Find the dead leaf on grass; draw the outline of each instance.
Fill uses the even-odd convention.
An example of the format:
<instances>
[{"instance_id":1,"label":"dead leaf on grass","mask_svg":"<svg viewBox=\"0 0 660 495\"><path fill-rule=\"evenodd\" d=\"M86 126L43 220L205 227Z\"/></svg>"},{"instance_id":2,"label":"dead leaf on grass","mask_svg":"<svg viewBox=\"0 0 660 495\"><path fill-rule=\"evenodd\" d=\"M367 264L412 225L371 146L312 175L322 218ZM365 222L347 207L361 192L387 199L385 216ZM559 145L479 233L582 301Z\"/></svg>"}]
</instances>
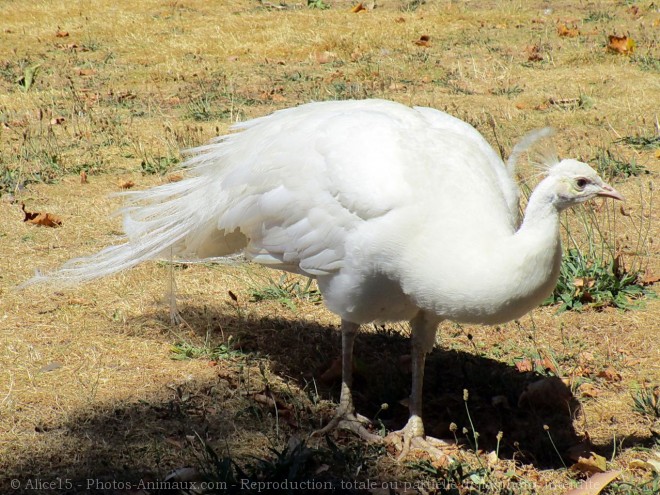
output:
<instances>
[{"instance_id":1,"label":"dead leaf on grass","mask_svg":"<svg viewBox=\"0 0 660 495\"><path fill-rule=\"evenodd\" d=\"M573 279L573 284L575 288L592 288L595 284L595 280L591 278L587 277L581 277Z\"/></svg>"},{"instance_id":2,"label":"dead leaf on grass","mask_svg":"<svg viewBox=\"0 0 660 495\"><path fill-rule=\"evenodd\" d=\"M430 36L428 35L423 35L417 40L413 42L418 46L426 47L430 47L431 46L430 41Z\"/></svg>"},{"instance_id":3,"label":"dead leaf on grass","mask_svg":"<svg viewBox=\"0 0 660 495\"><path fill-rule=\"evenodd\" d=\"M561 37L568 37L570 38L577 37L580 33L577 27L574 25L570 27L565 24L560 24L557 28L558 35Z\"/></svg>"},{"instance_id":4,"label":"dead leaf on grass","mask_svg":"<svg viewBox=\"0 0 660 495\"><path fill-rule=\"evenodd\" d=\"M579 487L568 491L563 495L598 495L604 488L621 474L621 471L606 471L608 472L599 473L592 476L588 479L582 482Z\"/></svg>"},{"instance_id":5,"label":"dead leaf on grass","mask_svg":"<svg viewBox=\"0 0 660 495\"><path fill-rule=\"evenodd\" d=\"M607 381L612 382L616 382L621 381L622 377L614 368L609 367L598 373L597 377L603 378Z\"/></svg>"},{"instance_id":6,"label":"dead leaf on grass","mask_svg":"<svg viewBox=\"0 0 660 495\"><path fill-rule=\"evenodd\" d=\"M357 13L362 12L367 10L367 9L363 4L361 1L360 3L359 3L353 7L352 6L351 12L353 13Z\"/></svg>"},{"instance_id":7,"label":"dead leaf on grass","mask_svg":"<svg viewBox=\"0 0 660 495\"><path fill-rule=\"evenodd\" d=\"M522 360L515 363L515 366L518 371L522 373L523 372L532 372L534 367L532 361L528 358L526 358Z\"/></svg>"},{"instance_id":8,"label":"dead leaf on grass","mask_svg":"<svg viewBox=\"0 0 660 495\"><path fill-rule=\"evenodd\" d=\"M526 50L528 55L528 61L535 62L539 61L543 61L544 59L541 49L542 48L538 45L531 45L533 46L528 46Z\"/></svg>"},{"instance_id":9,"label":"dead leaf on grass","mask_svg":"<svg viewBox=\"0 0 660 495\"><path fill-rule=\"evenodd\" d=\"M29 212L25 209L25 205L26 204L22 203L22 209L24 213L24 222L40 226L53 227L60 227L62 224L62 220L58 217L54 215L49 213Z\"/></svg>"},{"instance_id":10,"label":"dead leaf on grass","mask_svg":"<svg viewBox=\"0 0 660 495\"><path fill-rule=\"evenodd\" d=\"M522 360L515 363L516 369L520 372L530 372L536 369L540 369L552 371L553 373L558 374L556 367L552 361L546 357L542 359L534 359L533 361L529 358L525 358Z\"/></svg>"},{"instance_id":11,"label":"dead leaf on grass","mask_svg":"<svg viewBox=\"0 0 660 495\"><path fill-rule=\"evenodd\" d=\"M571 470L579 472L586 474L603 473L606 471L606 460L604 457L597 454L591 451L589 457L579 457L578 461L572 466L571 465Z\"/></svg>"},{"instance_id":12,"label":"dead leaf on grass","mask_svg":"<svg viewBox=\"0 0 660 495\"><path fill-rule=\"evenodd\" d=\"M597 387L590 383L584 383L579 386L577 390L582 397L590 398L594 398L599 396L601 392Z\"/></svg>"},{"instance_id":13,"label":"dead leaf on grass","mask_svg":"<svg viewBox=\"0 0 660 495\"><path fill-rule=\"evenodd\" d=\"M609 35L607 49L610 51L621 54L628 55L633 54L636 44L634 40L624 35L624 36Z\"/></svg>"},{"instance_id":14,"label":"dead leaf on grass","mask_svg":"<svg viewBox=\"0 0 660 495\"><path fill-rule=\"evenodd\" d=\"M585 432L582 440L578 443L572 446L566 450L566 457L574 462L576 462L582 457L588 458L593 450L593 446L588 432Z\"/></svg>"},{"instance_id":15,"label":"dead leaf on grass","mask_svg":"<svg viewBox=\"0 0 660 495\"><path fill-rule=\"evenodd\" d=\"M637 469L656 472L656 473L660 473L660 455L656 454L659 460L650 459L645 461L646 460L636 459L632 460L627 466L632 469Z\"/></svg>"}]
</instances>

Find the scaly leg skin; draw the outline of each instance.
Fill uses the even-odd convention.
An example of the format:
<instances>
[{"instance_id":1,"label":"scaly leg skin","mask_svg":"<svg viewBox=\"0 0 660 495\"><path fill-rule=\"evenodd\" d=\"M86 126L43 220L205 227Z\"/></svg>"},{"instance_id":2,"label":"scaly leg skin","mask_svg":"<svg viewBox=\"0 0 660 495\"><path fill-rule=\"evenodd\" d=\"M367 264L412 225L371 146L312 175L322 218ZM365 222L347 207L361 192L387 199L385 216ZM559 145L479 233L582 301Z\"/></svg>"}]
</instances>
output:
<instances>
[{"instance_id":1,"label":"scaly leg skin","mask_svg":"<svg viewBox=\"0 0 660 495\"><path fill-rule=\"evenodd\" d=\"M409 453L411 448L423 450L436 460L445 460L449 461L449 457L441 449L451 444L442 440L431 437L425 436L422 418L422 397L424 370L426 355L432 350L435 340L435 335L439 322L437 318L430 317L421 312L411 321L412 331L412 389L409 403L410 417L405 427L401 430L389 433L385 440L394 445L400 452L397 460L403 460Z\"/></svg>"},{"instance_id":2,"label":"scaly leg skin","mask_svg":"<svg viewBox=\"0 0 660 495\"><path fill-rule=\"evenodd\" d=\"M312 433L312 435L324 435L338 428L349 430L358 435L365 440L369 442L381 442L383 438L371 432L364 426L369 424L368 419L355 413L355 409L353 404L351 391L352 381L352 357L355 337L359 328L358 324L342 320L341 328L342 336L342 380L340 402L334 417L325 427Z\"/></svg>"}]
</instances>

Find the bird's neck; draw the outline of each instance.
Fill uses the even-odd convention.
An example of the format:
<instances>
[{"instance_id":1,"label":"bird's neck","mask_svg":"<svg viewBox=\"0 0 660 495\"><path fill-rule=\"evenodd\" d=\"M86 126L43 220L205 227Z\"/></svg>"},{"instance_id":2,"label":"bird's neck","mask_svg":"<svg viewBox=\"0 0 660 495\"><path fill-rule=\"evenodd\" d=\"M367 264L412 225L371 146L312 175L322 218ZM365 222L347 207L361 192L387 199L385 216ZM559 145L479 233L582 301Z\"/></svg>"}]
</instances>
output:
<instances>
[{"instance_id":1,"label":"bird's neck","mask_svg":"<svg viewBox=\"0 0 660 495\"><path fill-rule=\"evenodd\" d=\"M460 322L497 324L519 318L539 305L553 290L557 281L561 260L561 245L559 233L559 212L553 203L554 197L552 184L546 179L535 190L529 200L524 220L519 230L508 235L462 243L460 248L453 249L442 259L435 258L434 265L423 264L422 269L413 273L403 290L411 296L418 306L441 317ZM428 246L428 242L416 246L415 253L417 257L423 254Z\"/></svg>"},{"instance_id":2,"label":"bird's neck","mask_svg":"<svg viewBox=\"0 0 660 495\"><path fill-rule=\"evenodd\" d=\"M558 279L561 262L560 213L556 206L554 194L555 188L551 180L546 179L539 184L530 197L522 225L505 245L510 250L507 258L511 272L508 277L508 290L516 304L516 312L522 312L518 317L537 306L552 292Z\"/></svg>"},{"instance_id":3,"label":"bird's neck","mask_svg":"<svg viewBox=\"0 0 660 495\"><path fill-rule=\"evenodd\" d=\"M529 199L522 225L515 235L524 237L531 236L536 239L542 240L546 238L547 234L551 234L558 238L559 234L559 212L555 205L554 182L550 179L544 179L534 190Z\"/></svg>"}]
</instances>

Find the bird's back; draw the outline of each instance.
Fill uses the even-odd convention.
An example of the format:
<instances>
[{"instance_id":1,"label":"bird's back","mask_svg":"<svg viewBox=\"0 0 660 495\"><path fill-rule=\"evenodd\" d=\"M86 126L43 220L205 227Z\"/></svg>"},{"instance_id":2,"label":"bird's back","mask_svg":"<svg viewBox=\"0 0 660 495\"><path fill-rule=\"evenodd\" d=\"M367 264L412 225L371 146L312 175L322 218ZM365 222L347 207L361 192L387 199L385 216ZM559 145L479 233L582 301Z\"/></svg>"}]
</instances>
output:
<instances>
[{"instance_id":1,"label":"bird's back","mask_svg":"<svg viewBox=\"0 0 660 495\"><path fill-rule=\"evenodd\" d=\"M109 248L94 257L73 261L60 272L61 277L75 283L106 275L152 258L174 254L189 261L224 256L243 250L250 259L270 266L314 276L327 276L338 272L348 263L361 262L360 256L385 257L411 240L428 235L435 242L445 240L447 248L514 231L517 212L517 190L500 158L473 127L442 112L427 108L414 108L382 100L363 100L310 103L236 125L236 132L192 151L184 180L143 191L128 192L123 225L129 241L126 245Z\"/></svg>"},{"instance_id":2,"label":"bird's back","mask_svg":"<svg viewBox=\"0 0 660 495\"><path fill-rule=\"evenodd\" d=\"M256 261L313 275L335 271L344 263L346 240L350 235L383 217L399 218L404 224L391 224L389 228L416 235L429 227L429 222L453 236L472 231L480 235L490 231L511 230L516 222L510 204L517 201L515 190L502 162L481 135L468 124L436 110L412 108L386 101L365 100L315 103L286 110L236 126L241 131L200 149L189 165L207 192L195 200L211 219L212 231L234 232L237 228L244 236L248 255ZM221 256L236 246L217 243L217 237L200 231L201 237L190 235L179 244L179 254L185 257Z\"/></svg>"}]
</instances>

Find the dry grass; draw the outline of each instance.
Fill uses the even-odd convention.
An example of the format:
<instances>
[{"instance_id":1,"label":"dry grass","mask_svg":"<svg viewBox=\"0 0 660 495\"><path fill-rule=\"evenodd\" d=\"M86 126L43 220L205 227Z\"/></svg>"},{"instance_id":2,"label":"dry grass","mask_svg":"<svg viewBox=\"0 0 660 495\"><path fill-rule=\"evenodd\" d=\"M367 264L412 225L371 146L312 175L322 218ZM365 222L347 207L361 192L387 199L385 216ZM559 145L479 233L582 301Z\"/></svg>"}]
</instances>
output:
<instances>
[{"instance_id":1,"label":"dry grass","mask_svg":"<svg viewBox=\"0 0 660 495\"><path fill-rule=\"evenodd\" d=\"M318 99L379 97L445 109L475 125L490 141L508 151L525 131L550 124L561 130L557 143L561 154L590 160L603 149L644 166L651 173L622 180L616 186L627 196L626 217L610 206L596 216L629 263L659 275L658 204L651 191L660 169L659 149L636 149L616 140L629 136L657 136L660 13L654 4L604 1L575 6L570 2L503 2L434 2L380 1L378 9L353 15L350 2L326 0L331 10L309 9L292 1L285 10L248 0L157 2L4 2L0 49L0 193L0 253L0 491L7 492L10 478L39 479L110 480L161 479L176 468L195 464L198 434L223 455L267 457L269 445L281 449L291 435L305 436L328 419L337 381L320 379L340 349L336 318L316 303L295 300L293 309L276 302L251 302L251 289L268 285L268 272L255 266L196 266L176 269L180 309L188 324L172 328L163 296L171 269L156 262L98 283L63 292L40 289L18 292L12 290L38 267L51 267L114 242L120 222L108 215L119 203L105 197L129 180L142 188L167 180L153 170L165 173L178 158L178 148L193 146L226 131L231 122L266 114L275 109ZM644 309L625 313L612 309L555 315L555 308L541 308L521 321L497 328L443 326L440 347L431 355L425 397L430 434L450 438L449 422L467 425L461 389L471 390L470 408L485 451L494 449L497 430L505 429L501 457L490 478L515 471L518 493L560 493L581 476L563 468L542 427L545 421L558 447L564 451L588 436L611 468L624 470L621 478L639 486L652 473L631 467L632 459L650 457L658 422L633 410L631 391L660 384L660 302L651 299ZM408 394L409 379L401 359L409 344L390 329L370 329L357 341L358 409L392 429L401 426L406 409L397 403ZM518 409L516 399L535 375L517 370L514 363L540 355L556 362L558 374L569 379L583 410L573 422L565 413L542 418ZM340 435L337 440L345 458L327 460L330 469L316 473L319 479L419 480L420 470L394 462L388 454ZM237 352L209 359L173 360L172 346L183 342L202 350L224 343ZM22 222L21 201L31 210L52 212L64 220L60 229L39 228ZM608 34L628 34L638 45L631 57L606 52ZM469 434L457 456L469 467L485 457L471 452ZM490 403L497 394L507 397L513 410L503 413ZM578 37L560 37L557 25L576 26ZM25 90L30 68L39 64L33 83ZM429 47L413 44L423 35L430 36ZM89 184L80 184L79 171L87 172Z\"/></svg>"}]
</instances>

